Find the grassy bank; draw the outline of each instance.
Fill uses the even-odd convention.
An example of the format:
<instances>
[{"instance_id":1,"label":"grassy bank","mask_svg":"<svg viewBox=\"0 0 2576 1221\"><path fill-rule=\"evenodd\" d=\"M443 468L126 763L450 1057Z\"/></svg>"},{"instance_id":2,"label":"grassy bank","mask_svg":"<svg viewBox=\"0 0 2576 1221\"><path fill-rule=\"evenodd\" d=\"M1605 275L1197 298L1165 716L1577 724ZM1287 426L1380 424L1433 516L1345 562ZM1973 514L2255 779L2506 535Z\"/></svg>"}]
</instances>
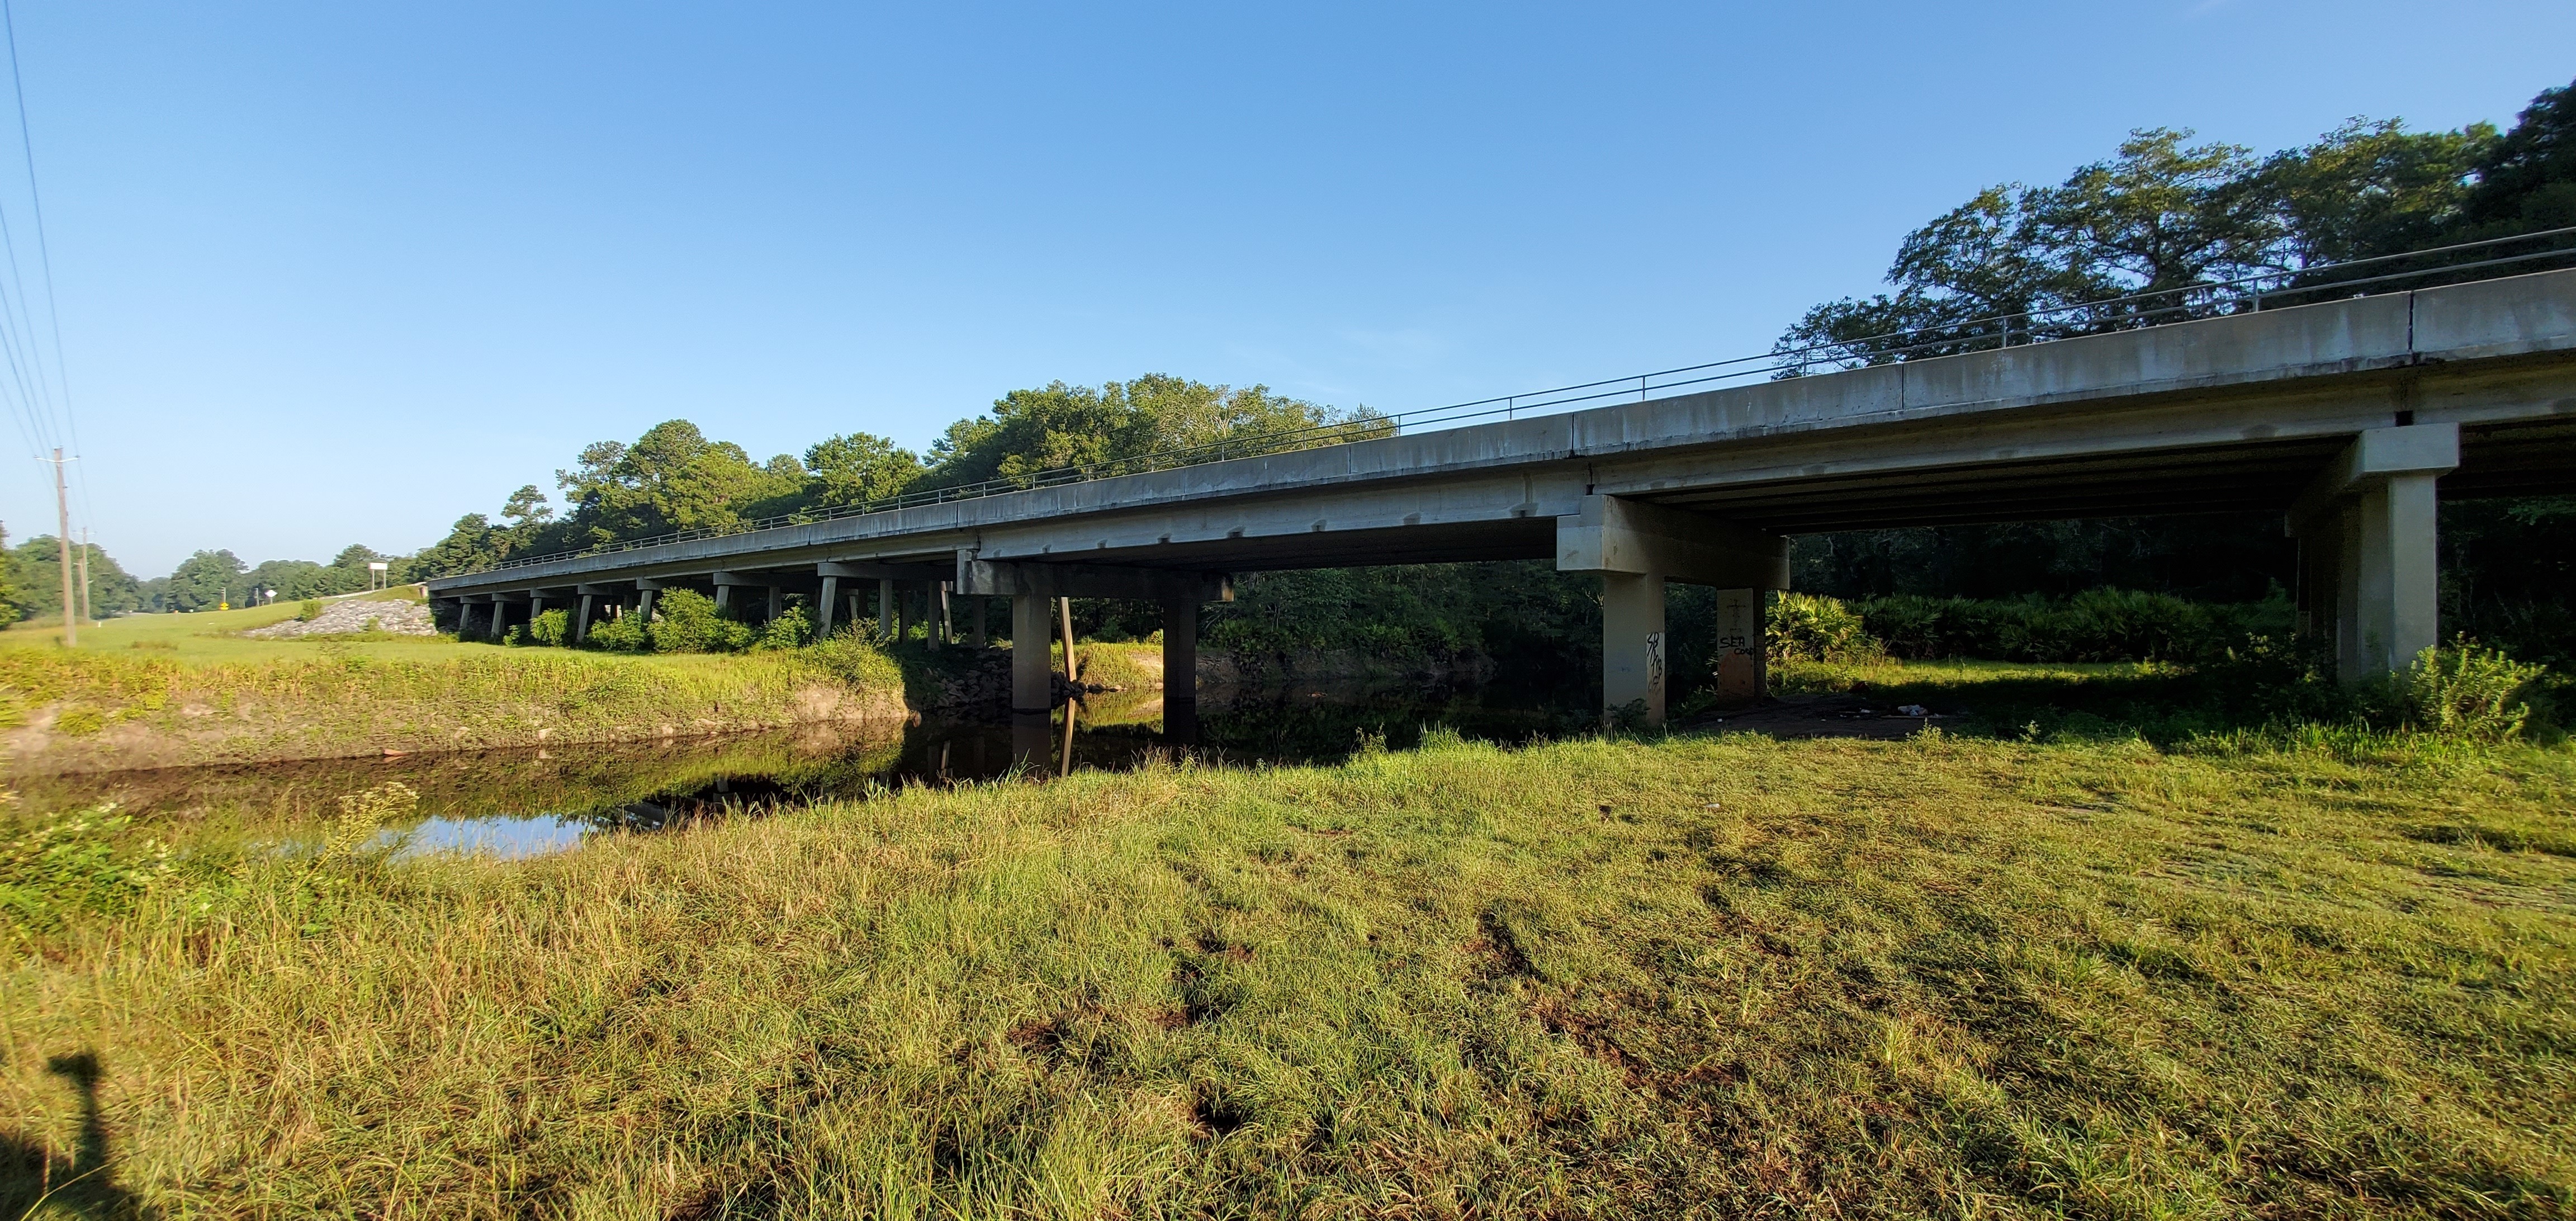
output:
<instances>
[{"instance_id":1,"label":"grassy bank","mask_svg":"<svg viewBox=\"0 0 2576 1221\"><path fill-rule=\"evenodd\" d=\"M83 633L78 650L61 649L50 632L0 632L0 751L19 772L326 757L384 750L451 750L739 731L823 720L904 715L905 676L889 657L853 642L789 652L718 655L624 655L458 642L447 637L248 640L239 631L292 617L294 607L268 607L235 612L131 617Z\"/></svg>"},{"instance_id":2,"label":"grassy bank","mask_svg":"<svg viewBox=\"0 0 2576 1221\"><path fill-rule=\"evenodd\" d=\"M2161 751L2132 736L1781 742L1746 735L1565 743L1511 752L1433 736L1419 753L1367 753L1338 768L1173 769L899 795L591 845L532 863L176 854L165 871L132 828L95 847L92 895L49 931L24 933L0 984L0 1100L24 1175L95 1172L45 1206L64 1217L132 1202L192 1214L836 1216L1360 1215L2563 1216L2576 1206L2576 758L2560 748L2482 749L2324 731L2205 738ZM82 1081L94 1081L99 1124L84 1138Z\"/></svg>"}]
</instances>

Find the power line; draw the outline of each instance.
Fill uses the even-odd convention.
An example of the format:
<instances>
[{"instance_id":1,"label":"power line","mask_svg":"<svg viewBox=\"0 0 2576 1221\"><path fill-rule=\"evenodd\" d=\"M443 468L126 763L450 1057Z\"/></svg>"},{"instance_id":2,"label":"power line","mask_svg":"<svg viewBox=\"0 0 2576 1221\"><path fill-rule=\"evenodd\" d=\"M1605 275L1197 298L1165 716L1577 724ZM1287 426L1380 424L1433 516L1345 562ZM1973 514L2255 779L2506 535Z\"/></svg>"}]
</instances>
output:
<instances>
[{"instance_id":1,"label":"power line","mask_svg":"<svg viewBox=\"0 0 2576 1221\"><path fill-rule=\"evenodd\" d=\"M32 139L14 35L14 20L11 0L0 0L0 34L5 34L29 191L29 200L38 242L41 278L45 293L47 321L55 354L55 380L61 394L61 411L76 457L80 449L77 420L68 383L68 366L60 329L58 304L50 264L50 253L32 150Z\"/></svg>"},{"instance_id":2,"label":"power line","mask_svg":"<svg viewBox=\"0 0 2576 1221\"><path fill-rule=\"evenodd\" d=\"M48 401L29 406L50 418L57 410L75 460L83 456L75 408L68 380L68 363L60 325L59 304L51 271L50 252L32 146L31 122L27 111L22 73L15 38L13 0L0 0L0 37L5 37L33 221L37 240L46 322L54 352L53 387L46 387L41 351L44 344L34 332L33 309L20 276L13 237L0 236L7 246L12 283L16 286L20 316L25 319L27 335L10 337L13 351L23 339L39 396ZM84 477L77 485L83 519L95 521L94 505ZM5 214L0 212L0 224L5 224Z\"/></svg>"}]
</instances>

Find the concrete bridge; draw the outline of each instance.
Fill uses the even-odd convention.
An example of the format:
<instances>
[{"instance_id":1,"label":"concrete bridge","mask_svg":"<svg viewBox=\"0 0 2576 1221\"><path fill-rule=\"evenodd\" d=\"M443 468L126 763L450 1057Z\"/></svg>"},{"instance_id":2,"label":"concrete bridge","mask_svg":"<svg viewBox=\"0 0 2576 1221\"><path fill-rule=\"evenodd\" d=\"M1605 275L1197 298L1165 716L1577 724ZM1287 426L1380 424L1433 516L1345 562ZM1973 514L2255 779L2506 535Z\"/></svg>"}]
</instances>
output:
<instances>
[{"instance_id":1,"label":"concrete bridge","mask_svg":"<svg viewBox=\"0 0 2576 1221\"><path fill-rule=\"evenodd\" d=\"M1663 720L1665 584L1678 581L1744 592L1723 598L1721 683L1746 696L1760 690L1761 591L1787 587L1789 536L1861 528L2222 511L2280 511L2300 550L2299 605L2310 629L2330 631L2347 680L2399 666L2436 640L2436 500L2576 490L2576 269L2357 298L1129 475L435 579L428 590L468 631L494 634L554 604L574 607L580 631L608 607L649 615L655 590L686 586L779 609L788 592L808 597L826 623L858 612L870 582L889 625L917 588L941 638L952 598L969 600L980 644L984 598L1010 599L1016 711L1047 710L1051 598L1136 597L1165 607L1166 676L1193 675L1198 604L1229 597L1228 573L1305 567L1540 558L1603 580L1603 706ZM1195 695L1177 681L1165 696L1175 718L1194 715Z\"/></svg>"}]
</instances>

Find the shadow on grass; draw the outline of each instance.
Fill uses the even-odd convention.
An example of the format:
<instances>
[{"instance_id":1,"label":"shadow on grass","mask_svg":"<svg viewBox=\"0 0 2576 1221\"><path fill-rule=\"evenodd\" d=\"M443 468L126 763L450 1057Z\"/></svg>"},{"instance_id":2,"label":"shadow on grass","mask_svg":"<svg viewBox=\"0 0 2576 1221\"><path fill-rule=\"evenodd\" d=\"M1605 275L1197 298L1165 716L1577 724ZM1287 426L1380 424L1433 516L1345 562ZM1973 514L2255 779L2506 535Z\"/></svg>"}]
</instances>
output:
<instances>
[{"instance_id":1,"label":"shadow on grass","mask_svg":"<svg viewBox=\"0 0 2576 1221\"><path fill-rule=\"evenodd\" d=\"M70 1217L93 1221L128 1221L159 1216L157 1210L147 1210L134 1195L116 1184L97 1094L102 1071L96 1054L86 1052L50 1059L47 1071L70 1081L80 1095L81 1125L70 1157L55 1152L47 1142L14 1135L0 1135L0 1217Z\"/></svg>"}]
</instances>

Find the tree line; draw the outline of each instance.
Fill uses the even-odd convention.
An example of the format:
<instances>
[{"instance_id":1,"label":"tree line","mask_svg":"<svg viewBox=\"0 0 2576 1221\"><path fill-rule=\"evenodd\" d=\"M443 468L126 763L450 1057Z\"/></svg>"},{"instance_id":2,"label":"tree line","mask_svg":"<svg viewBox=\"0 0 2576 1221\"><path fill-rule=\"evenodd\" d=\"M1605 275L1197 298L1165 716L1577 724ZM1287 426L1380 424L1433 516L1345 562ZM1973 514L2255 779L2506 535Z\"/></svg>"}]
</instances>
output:
<instances>
[{"instance_id":1,"label":"tree line","mask_svg":"<svg viewBox=\"0 0 2576 1221\"><path fill-rule=\"evenodd\" d=\"M351 545L327 563L298 560L269 560L253 567L228 550L199 550L167 576L139 580L122 568L100 545L88 544L86 596L90 615L101 619L136 613L190 612L249 604L254 591L275 590L280 601L344 594L370 587L369 562L388 562L394 581L416 580L414 558L389 555L361 545ZM61 545L53 535L37 535L11 548L5 528L0 528L0 625L59 616L62 610ZM72 557L78 565L83 550L76 544ZM75 569L75 598L82 595Z\"/></svg>"},{"instance_id":2,"label":"tree line","mask_svg":"<svg viewBox=\"0 0 2576 1221\"><path fill-rule=\"evenodd\" d=\"M2576 85L2542 91L2508 131L2483 122L2452 131L2410 132L2400 120L2352 120L2307 145L2266 155L2163 128L2135 131L2110 158L2080 167L2055 186L1990 186L1905 237L1886 275L1888 291L1816 305L1774 345L1797 374L1994 348L2005 316L2017 341L2114 330L2148 321L2138 303L2088 309L2087 303L2268 273L2297 290L2284 303L2326 299L2350 276L2416 269L2424 275L2372 289L2415 287L2455 277L2440 270L2475 254L2373 265L2362 274L2315 270L2321 265L2576 226ZM2252 601L2293 581L2295 553L2275 514L2230 514L1863 531L1797 540L1796 587L1847 598L2066 595L2101 585L2174 592L2206 600ZM2576 662L2576 497L2446 503L2440 517L2445 632L2468 631L2535 661ZM2223 313L2246 305L2229 294L2184 295L2183 315ZM2563 238L2499 248L2511 254L2576 245Z\"/></svg>"},{"instance_id":3,"label":"tree line","mask_svg":"<svg viewBox=\"0 0 2576 1221\"><path fill-rule=\"evenodd\" d=\"M534 483L507 497L496 520L476 512L460 518L445 538L419 554L416 570L425 575L472 571L514 556L577 550L683 531L726 532L766 519L818 516L908 494L994 481L1027 486L1048 470L1104 464L1224 442L1231 456L1383 435L1391 426L1368 408L1338 409L1278 395L1261 385L1239 388L1155 374L1093 388L1059 383L1004 394L986 413L954 423L921 455L865 431L836 435L795 453L756 461L738 444L709 438L687 419L652 426L632 443L605 440L583 448L572 467L555 471L555 499Z\"/></svg>"}]
</instances>

